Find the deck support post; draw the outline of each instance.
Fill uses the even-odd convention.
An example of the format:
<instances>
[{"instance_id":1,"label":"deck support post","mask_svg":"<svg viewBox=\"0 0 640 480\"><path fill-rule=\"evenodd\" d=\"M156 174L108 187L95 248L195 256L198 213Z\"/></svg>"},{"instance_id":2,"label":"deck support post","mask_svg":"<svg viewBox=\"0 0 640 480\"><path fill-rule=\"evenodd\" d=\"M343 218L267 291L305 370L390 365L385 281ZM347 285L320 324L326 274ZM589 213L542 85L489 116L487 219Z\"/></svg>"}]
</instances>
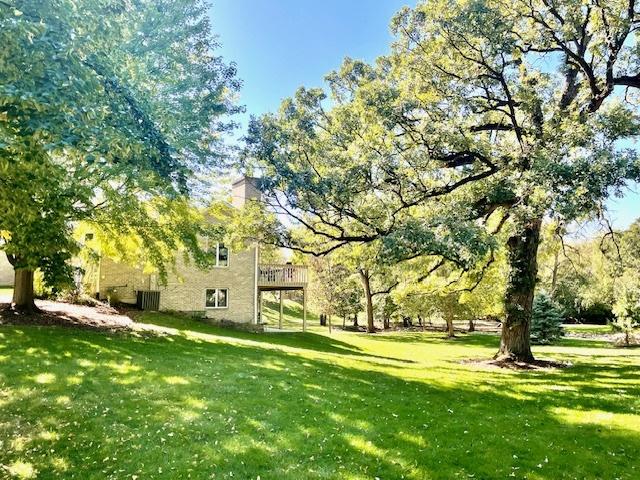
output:
<instances>
[{"instance_id":1,"label":"deck support post","mask_svg":"<svg viewBox=\"0 0 640 480\"><path fill-rule=\"evenodd\" d=\"M306 330L306 319L307 315L306 302L306 289L304 288L302 289L303 303L303 332L307 331Z\"/></svg>"},{"instance_id":2,"label":"deck support post","mask_svg":"<svg viewBox=\"0 0 640 480\"><path fill-rule=\"evenodd\" d=\"M282 329L283 313L283 290L280 290L279 293L279 327L280 331Z\"/></svg>"}]
</instances>

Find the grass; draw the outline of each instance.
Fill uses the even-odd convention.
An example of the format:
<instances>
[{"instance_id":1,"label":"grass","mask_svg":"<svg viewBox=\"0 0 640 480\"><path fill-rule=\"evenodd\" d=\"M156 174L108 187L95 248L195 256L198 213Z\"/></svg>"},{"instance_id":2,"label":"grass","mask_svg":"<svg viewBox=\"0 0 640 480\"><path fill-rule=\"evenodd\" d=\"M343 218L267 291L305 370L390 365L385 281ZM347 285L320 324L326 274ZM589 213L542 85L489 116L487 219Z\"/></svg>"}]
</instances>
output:
<instances>
[{"instance_id":1,"label":"grass","mask_svg":"<svg viewBox=\"0 0 640 480\"><path fill-rule=\"evenodd\" d=\"M608 334L613 333L612 325L604 325L582 324L564 324L563 327L566 333L589 334L597 335L604 334Z\"/></svg>"},{"instance_id":2,"label":"grass","mask_svg":"<svg viewBox=\"0 0 640 480\"><path fill-rule=\"evenodd\" d=\"M282 324L283 330L292 331L302 331L302 304L295 298L291 299L285 297L283 304L283 319ZM266 292L263 295L262 312L262 320L269 328L278 328L279 322L279 300L277 294ZM307 316L307 330L319 333L328 333L328 326L320 326L319 321L319 315L308 309ZM336 316L332 316L333 327L341 328L343 324L343 318ZM466 330L468 327L468 321L457 321L453 323L457 329ZM446 327L446 322L435 320L429 325L441 328L444 331ZM366 326L366 320L361 312L359 319L359 323L362 327ZM354 325L351 314L345 325L351 326ZM382 324L378 322L377 327L382 329ZM418 327L417 321L413 326Z\"/></svg>"},{"instance_id":3,"label":"grass","mask_svg":"<svg viewBox=\"0 0 640 480\"><path fill-rule=\"evenodd\" d=\"M464 335L448 342L440 334L398 333L384 335L297 333L252 334L214 328L191 319L149 312L139 320L170 328L165 336L146 337L53 327L0 326L0 478L161 479L403 479L508 478L547 479L631 479L640 478L640 350L613 349L603 342L564 339L560 345L535 348L537 356L569 360L574 366L561 370L519 372L490 369L460 361L471 358L488 358L497 348L498 338L491 335Z\"/></svg>"},{"instance_id":4,"label":"grass","mask_svg":"<svg viewBox=\"0 0 640 480\"><path fill-rule=\"evenodd\" d=\"M283 301L283 318L282 325L283 329L301 331L302 329L302 317L303 315L301 303L286 297ZM279 320L279 301L276 295L266 292L263 295L262 312L262 321L272 328L278 328ZM319 316L311 311L307 311L307 327L313 330L319 330ZM327 331L326 326L320 330Z\"/></svg>"},{"instance_id":5,"label":"grass","mask_svg":"<svg viewBox=\"0 0 640 480\"><path fill-rule=\"evenodd\" d=\"M13 287L9 286L0 286L0 297L11 297L13 293Z\"/></svg>"}]
</instances>

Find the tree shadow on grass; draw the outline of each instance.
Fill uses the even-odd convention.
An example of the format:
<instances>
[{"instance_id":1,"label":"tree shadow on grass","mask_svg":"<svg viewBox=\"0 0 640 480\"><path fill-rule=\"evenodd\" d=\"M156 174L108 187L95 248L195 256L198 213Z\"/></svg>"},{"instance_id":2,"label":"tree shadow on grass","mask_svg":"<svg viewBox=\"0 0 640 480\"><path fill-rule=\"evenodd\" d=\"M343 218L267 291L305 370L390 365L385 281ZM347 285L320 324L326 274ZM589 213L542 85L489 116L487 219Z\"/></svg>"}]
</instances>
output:
<instances>
[{"instance_id":1,"label":"tree shadow on grass","mask_svg":"<svg viewBox=\"0 0 640 480\"><path fill-rule=\"evenodd\" d=\"M488 347L493 348L499 346L499 335L491 333L456 333L456 337L448 338L444 332L427 332L397 333L384 333L368 336L371 340L384 342L425 344L425 343L442 345L451 344L460 344L472 346Z\"/></svg>"},{"instance_id":2,"label":"tree shadow on grass","mask_svg":"<svg viewBox=\"0 0 640 480\"><path fill-rule=\"evenodd\" d=\"M74 473L75 477L206 478L239 478L316 479L339 478L505 478L512 474L517 478L637 478L636 458L640 451L638 416L626 409L608 379L628 378L639 363L607 366L604 358L593 371L585 364L547 376L541 371L508 376L469 368L438 367L440 376L424 382L402 378L403 370L396 364L394 374L368 371L365 359L336 363L333 359L311 358L299 352L228 343L211 343L178 336L139 338L57 328L0 328L1 441L0 464L11 466L20 461L30 463L43 479ZM640 385L632 380L624 390L629 403L640 398Z\"/></svg>"},{"instance_id":3,"label":"tree shadow on grass","mask_svg":"<svg viewBox=\"0 0 640 480\"><path fill-rule=\"evenodd\" d=\"M433 332L415 332L402 334L390 333L384 333L379 335L371 336L370 338L377 341L387 341L397 343L409 343L462 344L472 346L479 346L498 349L500 338L499 333L479 332L457 334L452 338L447 338L445 334L441 334ZM534 348L550 346L585 348L616 348L611 342L600 340L594 340L564 337L559 339L552 345L533 345Z\"/></svg>"},{"instance_id":4,"label":"tree shadow on grass","mask_svg":"<svg viewBox=\"0 0 640 480\"><path fill-rule=\"evenodd\" d=\"M214 326L197 319L173 314L154 313L136 316L138 322L145 323L178 330L181 334L188 336L189 332L194 332L231 339L244 340L270 345L305 349L319 352L344 355L363 356L373 359L388 360L404 363L412 363L414 361L400 358L380 356L367 352L352 344L337 339L333 336L318 334L310 332L274 332L264 333L249 332Z\"/></svg>"}]
</instances>

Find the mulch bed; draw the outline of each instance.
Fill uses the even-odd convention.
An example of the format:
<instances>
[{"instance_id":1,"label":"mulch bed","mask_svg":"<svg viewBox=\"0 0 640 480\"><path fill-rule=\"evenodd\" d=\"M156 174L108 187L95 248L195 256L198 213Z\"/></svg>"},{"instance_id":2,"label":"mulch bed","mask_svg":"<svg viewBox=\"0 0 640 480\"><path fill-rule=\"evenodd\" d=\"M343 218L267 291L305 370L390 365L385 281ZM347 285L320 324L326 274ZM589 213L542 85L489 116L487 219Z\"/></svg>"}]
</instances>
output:
<instances>
[{"instance_id":1,"label":"mulch bed","mask_svg":"<svg viewBox=\"0 0 640 480\"><path fill-rule=\"evenodd\" d=\"M105 304L99 303L91 306L49 301L37 301L38 310L31 312L19 312L12 310L10 304L0 304L0 325L30 325L59 326L91 329L111 332L131 330L134 323L132 319Z\"/></svg>"}]
</instances>

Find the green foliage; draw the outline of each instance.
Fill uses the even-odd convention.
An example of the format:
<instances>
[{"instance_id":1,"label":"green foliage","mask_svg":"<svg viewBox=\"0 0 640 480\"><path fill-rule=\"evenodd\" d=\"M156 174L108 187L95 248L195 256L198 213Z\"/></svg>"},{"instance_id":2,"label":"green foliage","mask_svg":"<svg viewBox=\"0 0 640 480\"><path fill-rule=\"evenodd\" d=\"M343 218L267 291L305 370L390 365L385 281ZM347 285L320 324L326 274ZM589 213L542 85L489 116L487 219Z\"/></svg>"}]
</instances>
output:
<instances>
[{"instance_id":1,"label":"green foliage","mask_svg":"<svg viewBox=\"0 0 640 480\"><path fill-rule=\"evenodd\" d=\"M358 280L354 276L350 276L341 284L334 301L334 308L335 314L339 317L345 318L351 315L357 315L362 309L362 296L363 298L362 286Z\"/></svg>"},{"instance_id":2,"label":"green foliage","mask_svg":"<svg viewBox=\"0 0 640 480\"><path fill-rule=\"evenodd\" d=\"M503 317L504 309L503 302L506 279L506 262L503 248L498 248L467 271L458 269L436 257L423 257L404 262L395 266L396 277L400 280L397 288L391 294L394 303L399 309L399 314L414 320L418 318L427 319L434 316L448 321Z\"/></svg>"},{"instance_id":3,"label":"green foliage","mask_svg":"<svg viewBox=\"0 0 640 480\"><path fill-rule=\"evenodd\" d=\"M640 250L640 221L636 221L625 231L620 232L610 231L602 238L582 241L569 241L561 248L561 237L547 237L541 249L541 262L540 266L541 286L551 292L552 299L561 306L566 317L580 322L604 324L613 321L621 330L630 331L640 320L640 281L638 277Z\"/></svg>"},{"instance_id":4,"label":"green foliage","mask_svg":"<svg viewBox=\"0 0 640 480\"><path fill-rule=\"evenodd\" d=\"M38 270L34 272L34 295L39 298L48 298L52 296L51 286L50 288L43 282L44 278L42 272Z\"/></svg>"},{"instance_id":5,"label":"green foliage","mask_svg":"<svg viewBox=\"0 0 640 480\"><path fill-rule=\"evenodd\" d=\"M616 299L613 308L613 312L615 316L615 326L625 332L630 332L636 326L640 324L640 282L638 282L638 275L635 271L634 273L626 273L623 277L619 278L616 288Z\"/></svg>"},{"instance_id":6,"label":"green foliage","mask_svg":"<svg viewBox=\"0 0 640 480\"><path fill-rule=\"evenodd\" d=\"M614 295L613 312L615 316L615 326L625 333L625 341L629 344L629 335L634 328L640 324L640 277L638 273L640 269L640 220L636 220L627 231L623 232L620 236L617 252L619 253L615 260L616 267L614 271L617 276L614 285Z\"/></svg>"},{"instance_id":7,"label":"green foliage","mask_svg":"<svg viewBox=\"0 0 640 480\"><path fill-rule=\"evenodd\" d=\"M15 259L17 268L40 269L48 286L61 286L70 276L68 261L81 247L72 235L73 224L80 221L92 224L112 243L134 236L139 248L147 250L146 256L163 274L168 252L179 246L192 253L198 263L205 260L195 241L202 232L189 211L187 195L194 185L193 178L211 171L220 164L224 153L221 136L233 126L223 118L237 110L231 103L238 84L233 66L228 66L212 54L215 41L210 29L206 3L196 0L118 2L93 0L25 1L0 2L0 148L0 247Z\"/></svg>"},{"instance_id":8,"label":"green foliage","mask_svg":"<svg viewBox=\"0 0 640 480\"><path fill-rule=\"evenodd\" d=\"M550 222L543 229L542 241L539 251L539 286L548 292L556 303L560 305L566 318L577 322L605 324L614 317L612 313L614 279L611 274L611 263L602 249L608 250L608 242L603 242L598 238L583 240L572 239L567 233L564 228L555 222Z\"/></svg>"},{"instance_id":9,"label":"green foliage","mask_svg":"<svg viewBox=\"0 0 640 480\"><path fill-rule=\"evenodd\" d=\"M419 258L441 258L460 271L469 272L497 251L495 233L501 231L508 248L501 273L506 279L505 302L491 301L493 310L502 302L507 322L525 326L529 321L529 300L536 286L535 261L539 226L548 215L565 225L599 211L608 196L619 194L627 181L640 179L638 154L625 141L638 135L640 128L634 96L640 86L640 73L637 58L637 13L632 2L569 1L557 2L518 0L513 2L429 0L401 10L391 22L396 37L390 54L370 65L347 58L339 70L328 75L329 90L300 88L277 112L251 121L245 153L245 161L257 163L268 178L264 185L267 198L278 211L289 215L317 237L313 243L286 236L281 242L315 253L327 253L348 244L381 244L379 262L389 264ZM596 299L584 299L585 308L603 302L601 291ZM628 87L630 97L613 94L618 87ZM560 291L560 284L554 281L553 295Z\"/></svg>"},{"instance_id":10,"label":"green foliage","mask_svg":"<svg viewBox=\"0 0 640 480\"><path fill-rule=\"evenodd\" d=\"M248 202L240 209L231 206L225 202L213 202L207 210L208 216L225 232L225 241L235 250L241 250L249 244L260 243L261 259L262 263L282 263L283 259L274 239L284 228L277 220L275 215L266 209L265 205L260 202Z\"/></svg>"},{"instance_id":11,"label":"green foliage","mask_svg":"<svg viewBox=\"0 0 640 480\"><path fill-rule=\"evenodd\" d=\"M391 295L386 295L380 306L379 306L383 320L389 324L390 324L391 320L398 316L400 308L396 303Z\"/></svg>"},{"instance_id":12,"label":"green foliage","mask_svg":"<svg viewBox=\"0 0 640 480\"><path fill-rule=\"evenodd\" d=\"M362 288L354 276L354 272L341 263L337 262L335 258L329 256L320 258L315 257L308 260L311 271L311 276L309 292L312 307L318 312L331 316L335 315L342 317L361 311Z\"/></svg>"},{"instance_id":13,"label":"green foliage","mask_svg":"<svg viewBox=\"0 0 640 480\"><path fill-rule=\"evenodd\" d=\"M546 292L542 291L537 293L533 303L533 307L531 325L531 338L534 343L541 344L549 344L553 343L563 335L563 330L562 326L563 320L563 315L560 309Z\"/></svg>"},{"instance_id":14,"label":"green foliage","mask_svg":"<svg viewBox=\"0 0 640 480\"><path fill-rule=\"evenodd\" d=\"M488 174L487 166L472 159L434 159L409 134L397 136L392 123L396 112L410 108L408 100L398 96L397 85L385 81L394 78L381 69L376 70L361 63L347 60L342 70L330 75L332 109L325 108L329 95L323 91L300 88L293 99L284 101L279 112L252 121L244 154L246 163L257 163L264 172L263 188L268 202L279 211L292 217L315 237L283 236L281 243L315 253L326 253L349 244L379 243L380 262L389 264L420 255L439 255L464 268L488 252L490 242L482 227L464 217L471 216L469 202L461 201L453 207L440 205L438 198ZM447 142L444 138L429 135L436 142Z\"/></svg>"},{"instance_id":15,"label":"green foliage","mask_svg":"<svg viewBox=\"0 0 640 480\"><path fill-rule=\"evenodd\" d=\"M489 178L480 180L476 189L481 195L473 202L479 212L491 214L496 208L508 210L509 219L504 229L508 236L508 270L505 306L507 328L528 324L530 303L536 284L535 259L537 248L537 227L545 217L551 216L566 224L601 210L605 199L620 192L626 181L638 179L640 174L637 151L621 141L638 135L637 103L613 94L616 86L640 87L640 73L633 54L637 44L637 16L632 2L563 1L555 2L518 0L511 2L480 0L464 2L429 1L401 11L391 23L397 37L390 60L391 71L403 77L401 97L416 99L410 118L415 136L429 129L429 122L437 122L441 129L448 128L448 141L457 140L452 151L481 153L496 170ZM502 353L510 354L506 336ZM514 347L520 349L523 342L514 342ZM524 347L523 357L530 356Z\"/></svg>"}]
</instances>

